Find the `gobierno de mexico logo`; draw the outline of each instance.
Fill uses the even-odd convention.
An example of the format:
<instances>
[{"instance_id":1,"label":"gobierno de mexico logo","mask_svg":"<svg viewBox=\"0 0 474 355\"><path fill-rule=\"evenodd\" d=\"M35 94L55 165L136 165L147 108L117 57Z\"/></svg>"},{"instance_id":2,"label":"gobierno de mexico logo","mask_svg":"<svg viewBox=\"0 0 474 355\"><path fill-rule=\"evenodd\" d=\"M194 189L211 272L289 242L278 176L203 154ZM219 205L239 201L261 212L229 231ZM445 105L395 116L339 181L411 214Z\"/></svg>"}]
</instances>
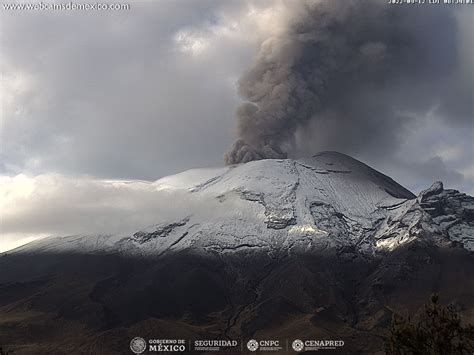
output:
<instances>
[{"instance_id":1,"label":"gobierno de mexico logo","mask_svg":"<svg viewBox=\"0 0 474 355\"><path fill-rule=\"evenodd\" d=\"M130 348L132 352L136 354L140 354L144 352L146 349L147 344L145 340L146 339L144 339L140 337L136 337L132 339L130 343Z\"/></svg>"}]
</instances>

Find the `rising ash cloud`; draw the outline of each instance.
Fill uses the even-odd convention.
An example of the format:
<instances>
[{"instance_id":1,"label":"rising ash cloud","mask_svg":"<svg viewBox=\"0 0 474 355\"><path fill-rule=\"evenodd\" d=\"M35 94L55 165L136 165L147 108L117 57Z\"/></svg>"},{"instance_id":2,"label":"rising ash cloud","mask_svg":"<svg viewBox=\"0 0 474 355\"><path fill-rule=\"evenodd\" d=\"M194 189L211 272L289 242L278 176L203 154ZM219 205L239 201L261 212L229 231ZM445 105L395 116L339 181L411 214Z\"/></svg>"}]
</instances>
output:
<instances>
[{"instance_id":1,"label":"rising ash cloud","mask_svg":"<svg viewBox=\"0 0 474 355\"><path fill-rule=\"evenodd\" d=\"M236 111L238 139L225 156L226 163L231 164L266 158L283 158L312 150L331 149L363 155L369 151L371 156L391 154L396 151L414 118L431 110L438 112L450 122L464 124L472 119L472 81L459 79L459 51L457 37L458 29L453 7L441 6L417 6L410 7L389 5L382 1L304 1L296 7L294 2L288 3L288 18L284 30L264 40L253 63L238 81L239 93L245 101Z\"/></svg>"}]
</instances>

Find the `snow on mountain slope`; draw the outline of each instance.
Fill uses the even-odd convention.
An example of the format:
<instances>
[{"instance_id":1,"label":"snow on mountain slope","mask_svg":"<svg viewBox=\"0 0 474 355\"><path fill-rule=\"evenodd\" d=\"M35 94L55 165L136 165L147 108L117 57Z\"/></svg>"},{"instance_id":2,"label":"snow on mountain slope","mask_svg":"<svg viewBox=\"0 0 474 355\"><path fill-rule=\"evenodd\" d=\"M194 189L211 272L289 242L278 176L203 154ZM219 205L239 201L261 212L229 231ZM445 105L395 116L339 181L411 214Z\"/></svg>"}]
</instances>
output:
<instances>
[{"instance_id":1,"label":"snow on mountain slope","mask_svg":"<svg viewBox=\"0 0 474 355\"><path fill-rule=\"evenodd\" d=\"M220 168L191 170L158 180L152 184L158 190L165 191L171 213L165 217L156 215L156 224L130 235L116 236L79 236L38 241L17 249L16 252L47 251L51 252L70 251L92 252L97 251L115 251L137 255L158 255L190 249L197 253L215 253L264 251L269 255L281 253L296 253L333 248L337 251L348 247L360 252L373 254L381 250L391 249L417 238L437 238L446 242L450 240L458 242L468 249L473 249L473 198L455 191L435 187L422 193L418 199L410 192L385 175L346 155L334 152L323 152L311 158L255 161L244 164ZM180 197L189 200L189 208L184 209L177 202L178 191Z\"/></svg>"}]
</instances>

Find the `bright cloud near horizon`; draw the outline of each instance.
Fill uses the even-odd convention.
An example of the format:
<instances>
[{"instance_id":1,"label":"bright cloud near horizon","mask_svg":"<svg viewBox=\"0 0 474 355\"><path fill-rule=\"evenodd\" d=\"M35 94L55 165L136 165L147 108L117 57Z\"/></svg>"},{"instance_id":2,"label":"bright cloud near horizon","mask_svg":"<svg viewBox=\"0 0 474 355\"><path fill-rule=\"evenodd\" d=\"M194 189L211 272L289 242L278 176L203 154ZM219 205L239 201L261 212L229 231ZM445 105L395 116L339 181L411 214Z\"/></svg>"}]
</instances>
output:
<instances>
[{"instance_id":1,"label":"bright cloud near horizon","mask_svg":"<svg viewBox=\"0 0 474 355\"><path fill-rule=\"evenodd\" d=\"M291 16L298 16L298 11L287 11L293 4L285 0L200 1L186 2L166 0L131 2L131 10L110 12L38 11L1 11L1 78L0 93L2 109L0 119L0 252L42 236L102 232L119 232L152 224L155 213L163 213L158 194L147 182L192 168L223 165L223 156L235 140L235 112L241 101L237 87L237 80L254 62L260 46L267 38L283 34ZM357 158L386 174L416 193L440 179L448 187L474 194L474 133L472 100L468 119L450 120L449 113L438 109L435 102L423 112L408 112L404 133L393 146L367 149L338 145L320 138L317 143L304 135L314 131L297 132L302 139L290 156L295 157L314 154L318 150L338 150ZM462 94L473 97L474 66L474 6L464 6L455 11L457 60L455 74L452 79ZM432 87L424 95L454 95L441 87ZM453 46L440 42L436 50L442 51ZM136 184L119 183L120 180L144 180Z\"/></svg>"}]
</instances>

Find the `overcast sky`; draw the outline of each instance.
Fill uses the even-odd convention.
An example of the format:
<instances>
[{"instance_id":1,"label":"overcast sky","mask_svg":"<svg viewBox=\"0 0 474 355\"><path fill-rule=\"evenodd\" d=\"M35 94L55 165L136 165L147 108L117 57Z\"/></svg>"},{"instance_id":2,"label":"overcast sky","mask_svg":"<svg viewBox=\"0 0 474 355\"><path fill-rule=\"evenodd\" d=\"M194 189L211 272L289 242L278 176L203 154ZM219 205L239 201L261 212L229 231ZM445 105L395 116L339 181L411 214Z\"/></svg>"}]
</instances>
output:
<instances>
[{"instance_id":1,"label":"overcast sky","mask_svg":"<svg viewBox=\"0 0 474 355\"><path fill-rule=\"evenodd\" d=\"M237 90L237 80L253 62L263 41L282 30L291 1L244 1L171 0L167 1L132 1L130 11L1 11L1 137L0 166L3 222L5 227L0 242L0 251L21 239L54 233L74 233L66 227L56 228L50 218L34 216L31 208L20 210L19 205L42 206L48 211L46 201L74 196L80 191L82 206L88 206L102 195L111 207L114 203L109 189L100 184L103 179L131 179L152 180L195 167L224 165L223 156L235 140L235 110L242 101ZM454 43L437 43L439 52L456 50L456 62L448 64L453 67L449 89L458 88L459 92L444 92L445 87L427 87L424 95L433 95L433 103L422 112L406 112L408 120L401 135L390 149L357 149L349 144L335 147L330 140L306 138L289 155L293 157L313 154L320 150L338 149L371 165L417 193L436 180L442 180L446 186L474 194L473 106L462 107L464 119L450 120L450 113L437 108L436 97L453 96L473 97L474 65L474 6L461 6L453 12L455 27ZM113 192L127 199L124 187ZM56 218L62 219L61 208L53 208ZM397 101L397 109L403 112L410 109ZM132 192L133 198L143 200L143 195ZM37 221L23 228L28 219ZM307 136L310 129L297 134ZM71 205L79 201L71 197Z\"/></svg>"}]
</instances>

